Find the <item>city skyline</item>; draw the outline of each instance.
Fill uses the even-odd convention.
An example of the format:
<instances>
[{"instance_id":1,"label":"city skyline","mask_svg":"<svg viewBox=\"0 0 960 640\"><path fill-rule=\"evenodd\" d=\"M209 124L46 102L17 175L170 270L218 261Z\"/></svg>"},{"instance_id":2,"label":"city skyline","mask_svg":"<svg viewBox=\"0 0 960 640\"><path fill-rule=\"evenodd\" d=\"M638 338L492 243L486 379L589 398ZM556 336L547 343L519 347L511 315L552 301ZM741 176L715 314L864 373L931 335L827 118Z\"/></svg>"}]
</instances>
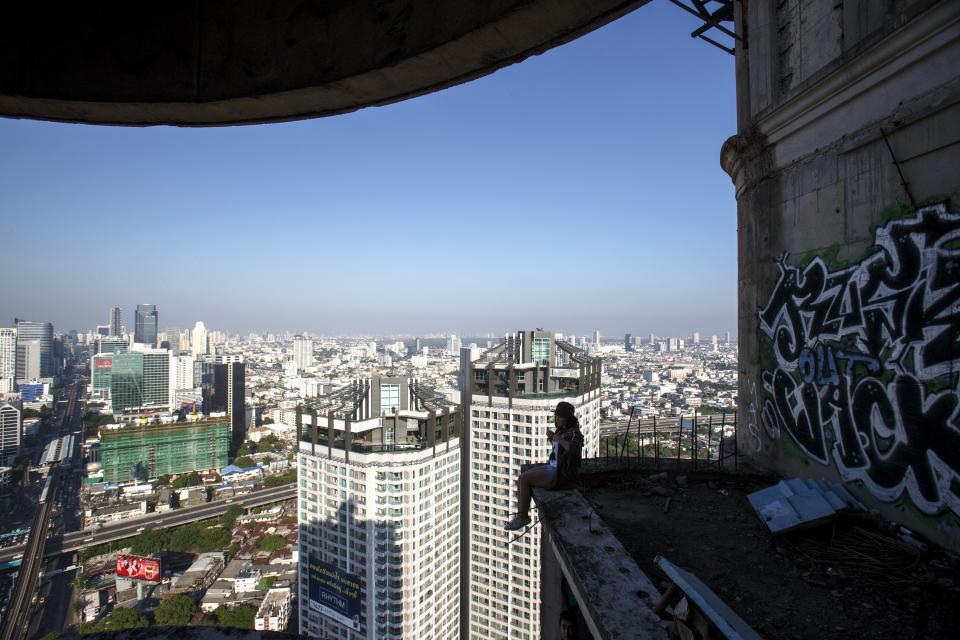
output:
<instances>
[{"instance_id":1,"label":"city skyline","mask_svg":"<svg viewBox=\"0 0 960 640\"><path fill-rule=\"evenodd\" d=\"M0 161L0 203L14 236L30 238L39 219L49 228L71 230L45 239L45 260L38 262L31 242L14 243L2 259L7 268L30 263L35 286L9 291L0 302L0 316L45 319L64 329L109 323L108 308L119 303L129 326L137 303L156 304L163 325L192 326L194 321L236 332L296 329L328 334L509 332L518 326L566 327L569 332L666 333L693 326L706 333L730 330L736 326L736 218L732 183L719 166L717 149L736 130L732 56L688 37L697 20L669 6L650 5L573 43L448 91L333 118L264 126L207 129L90 127L31 121L0 120L0 135L8 152ZM521 263L544 274L533 286L513 287ZM679 74L692 78L665 97L653 88ZM103 252L112 269L89 269L89 247ZM104 231L119 224L124 232L104 245ZM232 256L222 260L204 259L199 248ZM477 261L485 263L484 278L471 277ZM83 286L63 277L76 272ZM420 285L424 296L407 295ZM706 95L712 108L699 108Z\"/></svg>"}]
</instances>

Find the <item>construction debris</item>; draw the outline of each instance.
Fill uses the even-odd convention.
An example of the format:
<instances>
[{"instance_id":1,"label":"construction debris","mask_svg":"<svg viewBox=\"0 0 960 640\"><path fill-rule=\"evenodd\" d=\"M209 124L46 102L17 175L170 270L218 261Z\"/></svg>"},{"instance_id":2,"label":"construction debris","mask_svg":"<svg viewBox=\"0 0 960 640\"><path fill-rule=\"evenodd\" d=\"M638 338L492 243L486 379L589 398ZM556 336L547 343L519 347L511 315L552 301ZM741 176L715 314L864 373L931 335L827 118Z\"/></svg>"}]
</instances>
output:
<instances>
[{"instance_id":1,"label":"construction debris","mask_svg":"<svg viewBox=\"0 0 960 640\"><path fill-rule=\"evenodd\" d=\"M814 526L828 522L835 518L838 512L855 510L866 511L865 507L840 484L806 479L794 478L787 480L783 480L772 486L749 494L747 498L761 520L774 535L804 527Z\"/></svg>"}]
</instances>

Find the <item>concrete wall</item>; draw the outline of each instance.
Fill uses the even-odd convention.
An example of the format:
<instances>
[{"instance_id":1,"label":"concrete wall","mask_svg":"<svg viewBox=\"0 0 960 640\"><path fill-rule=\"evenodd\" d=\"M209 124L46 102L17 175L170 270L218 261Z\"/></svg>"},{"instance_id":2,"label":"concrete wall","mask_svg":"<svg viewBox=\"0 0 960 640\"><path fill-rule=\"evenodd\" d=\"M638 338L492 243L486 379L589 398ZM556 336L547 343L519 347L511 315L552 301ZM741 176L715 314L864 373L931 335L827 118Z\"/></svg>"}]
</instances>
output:
<instances>
[{"instance_id":1,"label":"concrete wall","mask_svg":"<svg viewBox=\"0 0 960 640\"><path fill-rule=\"evenodd\" d=\"M720 160L737 189L739 242L740 451L783 474L848 481L848 487L881 513L955 549L960 548L960 410L958 406L960 295L960 2L920 0L756 0L738 4L737 31L747 36L748 47L737 50L738 134L725 143Z\"/></svg>"}]
</instances>

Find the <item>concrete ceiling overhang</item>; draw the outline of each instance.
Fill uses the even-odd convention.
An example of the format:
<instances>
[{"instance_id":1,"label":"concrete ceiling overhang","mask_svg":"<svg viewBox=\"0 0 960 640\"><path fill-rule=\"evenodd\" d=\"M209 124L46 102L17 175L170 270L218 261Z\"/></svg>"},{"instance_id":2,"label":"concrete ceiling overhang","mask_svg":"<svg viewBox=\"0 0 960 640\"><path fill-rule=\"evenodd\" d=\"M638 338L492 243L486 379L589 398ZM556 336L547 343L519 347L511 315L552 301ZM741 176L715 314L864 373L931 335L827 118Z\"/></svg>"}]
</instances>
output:
<instances>
[{"instance_id":1,"label":"concrete ceiling overhang","mask_svg":"<svg viewBox=\"0 0 960 640\"><path fill-rule=\"evenodd\" d=\"M2 116L100 124L208 126L273 122L334 115L415 97L480 77L576 38L626 14L649 0L232 0L127 2L31 3L26 8L6 9L0 28L0 112Z\"/></svg>"}]
</instances>

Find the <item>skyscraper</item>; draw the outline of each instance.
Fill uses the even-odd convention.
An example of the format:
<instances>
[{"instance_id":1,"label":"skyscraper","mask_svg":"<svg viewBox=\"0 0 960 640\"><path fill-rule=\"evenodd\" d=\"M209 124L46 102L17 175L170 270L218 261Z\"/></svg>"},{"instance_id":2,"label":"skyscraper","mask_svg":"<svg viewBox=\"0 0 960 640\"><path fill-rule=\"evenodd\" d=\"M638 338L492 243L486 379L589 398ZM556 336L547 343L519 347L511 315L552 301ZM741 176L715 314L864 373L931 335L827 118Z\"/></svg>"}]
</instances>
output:
<instances>
[{"instance_id":1,"label":"skyscraper","mask_svg":"<svg viewBox=\"0 0 960 640\"><path fill-rule=\"evenodd\" d=\"M39 322L14 319L17 326L17 338L18 346L22 343L33 341L39 341L39 377L43 378L55 376L55 370L53 352L53 325L48 322ZM18 360L17 368L20 369L21 365Z\"/></svg>"},{"instance_id":2,"label":"skyscraper","mask_svg":"<svg viewBox=\"0 0 960 640\"><path fill-rule=\"evenodd\" d=\"M540 639L540 550L541 534L539 525L507 546L514 534L503 529L517 510L516 482L522 464L546 462L552 449L545 433L552 426L554 409L561 399L574 405L585 439L583 457L595 457L599 450L601 358L593 357L544 331L522 331L482 354L478 360L470 363L467 350L461 352L461 403L464 415L469 467L464 466L462 501L464 548L461 569L461 637L501 640L529 640Z\"/></svg>"},{"instance_id":3,"label":"skyscraper","mask_svg":"<svg viewBox=\"0 0 960 640\"><path fill-rule=\"evenodd\" d=\"M695 346L700 344L700 333L695 331L693 334L692 338L692 342Z\"/></svg>"},{"instance_id":4,"label":"skyscraper","mask_svg":"<svg viewBox=\"0 0 960 640\"><path fill-rule=\"evenodd\" d=\"M22 404L19 400L11 402L0 402L0 466L4 466L19 454L21 443L22 415Z\"/></svg>"},{"instance_id":5,"label":"skyscraper","mask_svg":"<svg viewBox=\"0 0 960 640\"><path fill-rule=\"evenodd\" d=\"M726 334L726 339L725 341L727 345L731 344L731 332L727 331Z\"/></svg>"},{"instance_id":6,"label":"skyscraper","mask_svg":"<svg viewBox=\"0 0 960 640\"><path fill-rule=\"evenodd\" d=\"M300 495L299 508L300 633L310 637L346 640L420 638L451 640L459 638L460 497L461 413L455 405L415 379L382 377L355 381L298 411Z\"/></svg>"},{"instance_id":7,"label":"skyscraper","mask_svg":"<svg viewBox=\"0 0 960 640\"><path fill-rule=\"evenodd\" d=\"M3 391L13 391L13 381L16 377L17 351L17 332L16 328L0 328L0 386L8 386Z\"/></svg>"},{"instance_id":8,"label":"skyscraper","mask_svg":"<svg viewBox=\"0 0 960 640\"><path fill-rule=\"evenodd\" d=\"M158 322L158 313L155 305L151 304L138 304L135 311L135 331L134 342L155 346L157 345Z\"/></svg>"},{"instance_id":9,"label":"skyscraper","mask_svg":"<svg viewBox=\"0 0 960 640\"><path fill-rule=\"evenodd\" d=\"M461 347L461 341L455 334L451 334L448 338L447 350L450 355L458 355Z\"/></svg>"},{"instance_id":10,"label":"skyscraper","mask_svg":"<svg viewBox=\"0 0 960 640\"><path fill-rule=\"evenodd\" d=\"M207 331L202 321L197 321L191 333L191 353L195 359L208 353L208 336Z\"/></svg>"},{"instance_id":11,"label":"skyscraper","mask_svg":"<svg viewBox=\"0 0 960 640\"><path fill-rule=\"evenodd\" d=\"M625 351L630 352L634 350L633 340L631 334L627 333L624 339L624 347Z\"/></svg>"},{"instance_id":12,"label":"skyscraper","mask_svg":"<svg viewBox=\"0 0 960 640\"><path fill-rule=\"evenodd\" d=\"M115 306L110 309L110 336L121 336L122 332L121 311L120 307Z\"/></svg>"},{"instance_id":13,"label":"skyscraper","mask_svg":"<svg viewBox=\"0 0 960 640\"><path fill-rule=\"evenodd\" d=\"M239 449L245 435L245 365L242 361L224 364L204 363L202 367L201 386L203 413L208 414L225 412L229 415L231 428L231 456Z\"/></svg>"},{"instance_id":14,"label":"skyscraper","mask_svg":"<svg viewBox=\"0 0 960 640\"><path fill-rule=\"evenodd\" d=\"M595 348L599 347L600 345L600 332L598 331L594 331L593 338L593 343Z\"/></svg>"},{"instance_id":15,"label":"skyscraper","mask_svg":"<svg viewBox=\"0 0 960 640\"><path fill-rule=\"evenodd\" d=\"M293 340L293 353L294 361L297 367L298 371L313 366L314 362L313 351L313 340L307 337L300 335L296 335Z\"/></svg>"},{"instance_id":16,"label":"skyscraper","mask_svg":"<svg viewBox=\"0 0 960 640\"><path fill-rule=\"evenodd\" d=\"M25 382L42 377L41 348L41 344L39 340L31 340L27 341L19 341L17 345L17 357L16 380Z\"/></svg>"}]
</instances>

